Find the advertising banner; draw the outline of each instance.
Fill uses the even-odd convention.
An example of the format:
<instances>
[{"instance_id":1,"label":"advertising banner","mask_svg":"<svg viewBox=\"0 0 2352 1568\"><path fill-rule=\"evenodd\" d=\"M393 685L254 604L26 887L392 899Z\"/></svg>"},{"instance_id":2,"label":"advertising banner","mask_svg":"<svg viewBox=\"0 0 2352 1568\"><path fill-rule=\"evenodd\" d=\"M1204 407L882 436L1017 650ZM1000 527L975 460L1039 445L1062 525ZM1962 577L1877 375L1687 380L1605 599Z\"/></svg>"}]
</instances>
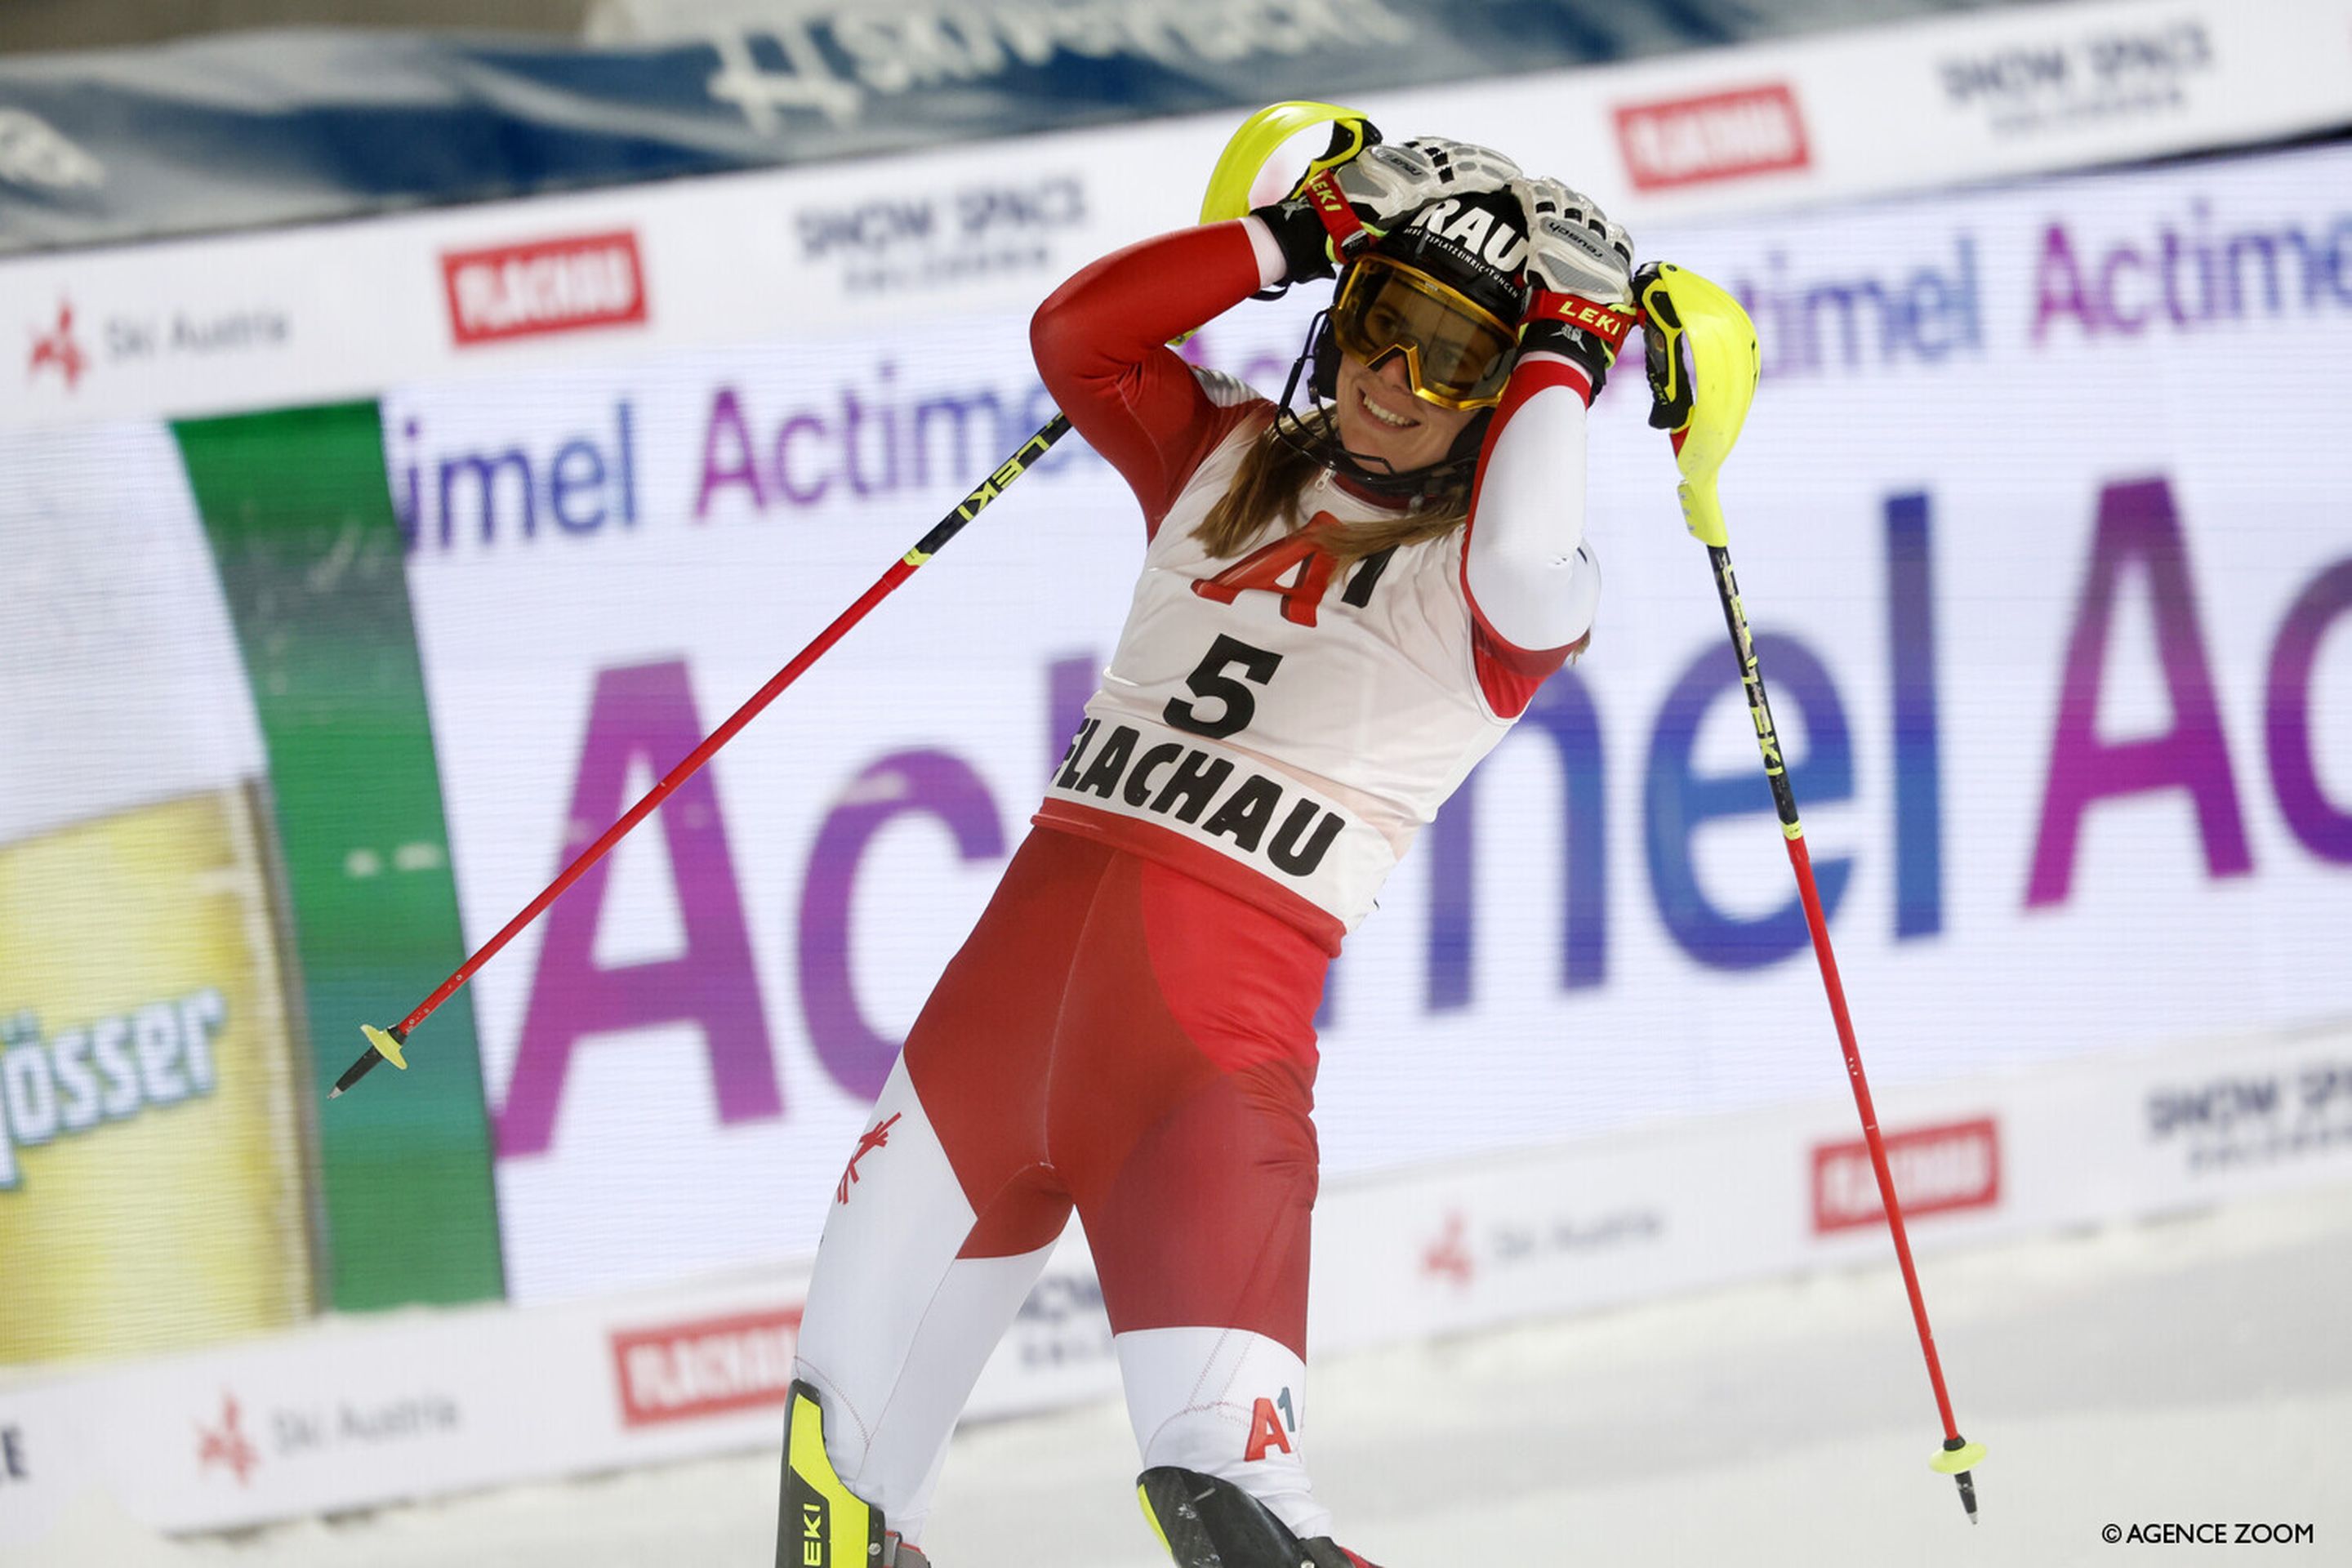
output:
<instances>
[{"instance_id":1,"label":"advertising banner","mask_svg":"<svg viewBox=\"0 0 2352 1568\"><path fill-rule=\"evenodd\" d=\"M296 1065L289 1048L267 876L249 799L232 788L120 814L0 847L0 992L8 1005L0 1049L0 1363L119 1354L285 1327L310 1313L312 1287Z\"/></svg>"},{"instance_id":2,"label":"advertising banner","mask_svg":"<svg viewBox=\"0 0 2352 1568\"><path fill-rule=\"evenodd\" d=\"M1028 16L1034 42L1099 92L1101 51L1151 50L1188 36L1192 7L1149 0L1073 6L1013 0L946 20L835 18L890 62L853 90L861 157L835 157L825 112L793 92L844 67L747 47L761 67L724 72L786 128L748 133L734 102L712 111L763 149L753 158L662 158L647 143L666 100L629 110L565 99L566 69L529 70L519 98L503 93L523 56L484 59L478 41L331 36L206 41L140 55L142 93L166 59L187 65L222 137L138 137L106 156L30 158L40 113L90 114L119 134L146 110L108 113L121 80L80 56L0 65L0 330L22 332L13 372L0 357L0 425L209 415L372 397L386 385L863 329L876 315L1020 313L1084 259L1195 218L1197 189L1245 111L1304 94L1351 102L1394 139L1432 133L1490 144L1596 198L1649 252L1662 225L1808 207L2326 134L2352 126L2352 0L2126 0L1981 11L1570 70L1539 70L1542 6L1450 5L1388 15L1374 0L1247 12L1291 16L1293 53L1255 86L1210 86L1235 66L1223 61L1153 118L1139 98L1070 114L1001 37L932 94L958 29ZM298 100L355 79L327 148L308 145L299 115L215 109L221 83L264 80ZM1338 29L1378 39L1407 27L1412 68L1370 91L1304 41ZM368 213L369 220L94 250L100 240ZM480 132L474 91L561 121L498 138ZM1077 40L1060 30L1126 6L1152 19L1142 32ZM1487 55L1488 75L1464 85L1410 87L1447 73L1457 46ZM497 174L492 149L555 164L527 177ZM385 184L338 191L377 154L384 135ZM618 165L593 173L572 135L614 149ZM436 139L421 129L439 107L466 127ZM24 184L23 167L56 171L63 189ZM446 188L433 185L431 149L449 151ZM1294 177L1309 152L1299 147L1275 172ZM662 93L693 85L666 68Z\"/></svg>"},{"instance_id":3,"label":"advertising banner","mask_svg":"<svg viewBox=\"0 0 2352 1568\"><path fill-rule=\"evenodd\" d=\"M1902 191L2298 137L2352 125L2345 0L2114 0L2059 6L1876 5L1868 28L1824 0L1770 9L1456 0L987 0L986 4L805 5L787 13L632 0L606 7L607 37L589 43L349 29L237 34L130 50L0 60L0 251L53 249L336 220L395 209L489 202L790 165L872 165L877 155L981 146L1000 167L1024 162L1020 138L1063 132L1124 141L1130 122L1204 115L1223 132L1260 105L1305 96L1360 105L1397 135L1436 131L1510 149L1598 195L1621 217L1832 198Z\"/></svg>"},{"instance_id":4,"label":"advertising banner","mask_svg":"<svg viewBox=\"0 0 2352 1568\"><path fill-rule=\"evenodd\" d=\"M363 404L183 423L173 431L239 647L268 763L273 827L303 991L310 1083L329 1086L364 1046L362 1024L392 1025L463 961L437 773L373 405ZM494 1297L501 1291L480 1077L475 1063L470 995L459 994L436 1016L436 1048L395 1093L339 1102L319 1121L317 1182L328 1235L324 1302L345 1310Z\"/></svg>"},{"instance_id":5,"label":"advertising banner","mask_svg":"<svg viewBox=\"0 0 2352 1568\"><path fill-rule=\"evenodd\" d=\"M214 1529L710 1454L777 1449L806 1276L795 1266L643 1294L362 1318L124 1368L82 1368L0 1393L0 1546L68 1557L99 1521L128 1519L164 1531ZM1822 1224L1824 1170L1838 1205L1846 1176L1821 1153L1851 1142L1853 1109L1841 1092L1817 1100L1623 1131L1545 1150L1328 1182L1318 1205L1312 1342L1319 1357L1826 1266L1893 1269L1883 1227ZM1958 1247L2213 1203L2352 1173L2345 1106L2347 1039L2340 1029L2277 1039L2210 1039L1994 1077L1905 1087L1905 1120L1888 1124L1927 1292L1937 1300L1940 1257ZM979 1380L966 1415L989 1419L1117 1396L1117 1363L1084 1238L1072 1235L1056 1253ZM1988 1152L2001 1163L1998 1192L1979 1185Z\"/></svg>"},{"instance_id":6,"label":"advertising banner","mask_svg":"<svg viewBox=\"0 0 2352 1568\"><path fill-rule=\"evenodd\" d=\"M2310 463L2343 414L2329 345L2347 346L2346 153L2319 151L1655 236L1655 249L1715 275L1748 302L1764 343L1764 388L1725 484L1744 585L1869 1061L1885 1084L2039 1067L2148 1041L2297 1026L2352 1007L2334 952L2352 845L2352 734L2341 726L2352 548ZM1140 544L1130 497L1100 460L1073 442L824 662L476 981L509 1289L526 1300L806 1251L892 1049L1015 842L1114 637ZM1047 415L1014 316L977 315L499 380L394 388L383 416L467 933L489 932ZM1591 433L1591 531L1608 580L1595 641L1427 831L1335 970L1323 1011L1322 1147L1334 1176L1540 1145L1639 1123L1803 1100L1843 1079L1701 555L1679 527L1666 458L1629 374L1601 398ZM1281 385L1313 301L1296 299L1214 321L1184 352L1270 389ZM1920 1171L2000 1182L1999 1148L1977 1137L1921 1144ZM1822 1155L1823 1214L1856 1217L1847 1165Z\"/></svg>"},{"instance_id":7,"label":"advertising banner","mask_svg":"<svg viewBox=\"0 0 2352 1568\"><path fill-rule=\"evenodd\" d=\"M201 533L168 433L152 425L0 435L0 531L9 546L10 612L0 619L0 1363L152 1352L283 1326L311 1311L314 1278L301 1072L289 1009L259 746ZM24 1436L57 1474L57 1436Z\"/></svg>"}]
</instances>

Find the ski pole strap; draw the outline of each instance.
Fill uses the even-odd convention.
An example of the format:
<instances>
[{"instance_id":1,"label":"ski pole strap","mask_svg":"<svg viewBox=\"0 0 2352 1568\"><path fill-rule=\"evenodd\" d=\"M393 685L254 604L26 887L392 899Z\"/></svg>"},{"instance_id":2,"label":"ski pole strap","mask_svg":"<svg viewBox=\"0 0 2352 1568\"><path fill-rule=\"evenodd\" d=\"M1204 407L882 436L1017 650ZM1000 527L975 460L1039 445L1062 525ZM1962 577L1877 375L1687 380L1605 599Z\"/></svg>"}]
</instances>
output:
<instances>
[{"instance_id":1,"label":"ski pole strap","mask_svg":"<svg viewBox=\"0 0 2352 1568\"><path fill-rule=\"evenodd\" d=\"M1307 176L1299 187L1329 237L1334 259L1344 260L1370 243L1374 234L1363 225L1339 184L1334 168L1320 168Z\"/></svg>"},{"instance_id":2,"label":"ski pole strap","mask_svg":"<svg viewBox=\"0 0 2352 1568\"><path fill-rule=\"evenodd\" d=\"M1538 289L1527 315L1527 322L1557 321L1604 339L1612 353L1620 350L1637 320L1632 313L1575 295Z\"/></svg>"}]
</instances>

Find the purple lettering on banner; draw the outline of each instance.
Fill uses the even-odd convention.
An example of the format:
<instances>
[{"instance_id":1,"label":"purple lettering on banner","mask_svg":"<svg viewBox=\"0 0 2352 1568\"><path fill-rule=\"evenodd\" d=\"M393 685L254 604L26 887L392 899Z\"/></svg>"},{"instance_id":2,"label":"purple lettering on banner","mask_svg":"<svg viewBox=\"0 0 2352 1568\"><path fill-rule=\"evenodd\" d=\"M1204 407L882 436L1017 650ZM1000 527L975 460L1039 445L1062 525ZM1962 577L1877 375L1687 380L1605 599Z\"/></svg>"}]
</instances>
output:
<instances>
[{"instance_id":1,"label":"purple lettering on banner","mask_svg":"<svg viewBox=\"0 0 2352 1568\"><path fill-rule=\"evenodd\" d=\"M593 442L585 438L575 438L558 449L550 467L549 483L551 509L559 525L568 532L591 533L602 526L607 515L602 494L605 480L604 462ZM574 510L573 498L584 494L592 500Z\"/></svg>"},{"instance_id":2,"label":"purple lettering on banner","mask_svg":"<svg viewBox=\"0 0 2352 1568\"><path fill-rule=\"evenodd\" d=\"M741 486L749 490L754 510L765 510L767 499L760 467L735 389L722 386L713 397L706 429L694 515L698 521L705 519L713 492L726 486ZM719 448L723 438L732 446L731 460L723 465Z\"/></svg>"},{"instance_id":3,"label":"purple lettering on banner","mask_svg":"<svg viewBox=\"0 0 2352 1568\"><path fill-rule=\"evenodd\" d=\"M1084 706L1098 687L1104 662L1098 654L1089 653L1054 660L1047 667L1048 775L1069 760L1073 739L1085 721Z\"/></svg>"},{"instance_id":4,"label":"purple lettering on banner","mask_svg":"<svg viewBox=\"0 0 2352 1568\"><path fill-rule=\"evenodd\" d=\"M1546 681L1503 746L1526 745L1525 736L1543 735L1552 743L1561 775L1560 943L1558 977L1562 989L1596 987L1605 979L1607 898L1602 739L1596 704L1577 671L1564 668ZM1472 1005L1475 939L1475 805L1478 773L1474 769L1425 831L1431 889L1424 992L1425 1009L1433 1013L1463 1009Z\"/></svg>"},{"instance_id":5,"label":"purple lettering on banner","mask_svg":"<svg viewBox=\"0 0 2352 1568\"><path fill-rule=\"evenodd\" d=\"M2046 227L2035 276L2035 316L2031 338L2037 346L2042 342L2052 318L2071 313L2087 334L2095 334L2100 326L2095 300L2085 299L2083 281L2064 225L2053 222Z\"/></svg>"},{"instance_id":6,"label":"purple lettering on banner","mask_svg":"<svg viewBox=\"0 0 2352 1568\"><path fill-rule=\"evenodd\" d=\"M609 857L590 868L550 910L515 1065L496 1124L500 1158L543 1153L550 1146L574 1046L581 1037L677 1022L695 1022L703 1033L719 1120L727 1124L782 1115L782 1100L712 772L707 767L682 783L655 815L667 848L686 951L677 958L604 968L593 955L612 863ZM630 765L639 758L664 772L692 750L703 734L684 662L667 662L601 670L597 678L559 864L566 864L625 810Z\"/></svg>"},{"instance_id":7,"label":"purple lettering on banner","mask_svg":"<svg viewBox=\"0 0 2352 1568\"><path fill-rule=\"evenodd\" d=\"M2070 638L2027 901L2029 907L2063 901L2069 894L2080 826L2091 805L2112 797L2175 789L2187 790L2193 805L2210 876L2247 873L2252 863L2176 510L2167 480L2158 479L2111 485L2102 491L2092 557ZM2160 668L2174 720L2163 733L2125 742L2103 742L2095 727L2115 604L2126 566L2137 562L2149 580Z\"/></svg>"},{"instance_id":8,"label":"purple lettering on banner","mask_svg":"<svg viewBox=\"0 0 2352 1568\"><path fill-rule=\"evenodd\" d=\"M1941 780L1933 556L1928 494L1923 491L1887 497L1884 507L1887 582L1887 659L1894 741L1895 934L1902 940L1935 935L1943 926Z\"/></svg>"},{"instance_id":9,"label":"purple lettering on banner","mask_svg":"<svg viewBox=\"0 0 2352 1568\"><path fill-rule=\"evenodd\" d=\"M804 879L799 921L799 978L805 1024L822 1066L845 1091L865 1101L877 1094L900 1047L867 1023L856 996L849 947L856 877L868 843L891 820L910 812L926 813L945 823L954 837L959 855L965 861L1001 857L1006 849L996 805L978 774L960 758L937 750L912 750L887 754L870 764L847 786L820 826Z\"/></svg>"},{"instance_id":10,"label":"purple lettering on banner","mask_svg":"<svg viewBox=\"0 0 2352 1568\"><path fill-rule=\"evenodd\" d=\"M803 487L794 482L792 461L793 438L804 431L822 439L826 431L823 421L810 414L803 412L793 415L780 426L774 445L774 465L777 486L786 500L795 506L814 506L823 500L832 481L831 475L819 476L810 486Z\"/></svg>"},{"instance_id":11,"label":"purple lettering on banner","mask_svg":"<svg viewBox=\"0 0 2352 1568\"><path fill-rule=\"evenodd\" d=\"M2305 847L2322 858L2339 863L2352 863L2352 807L2329 801L2320 785L2310 730L2312 677L2319 648L2330 627L2352 611L2352 558L2330 565L2303 591L2286 616L2274 644L2266 685L2266 746L2275 795L2289 827Z\"/></svg>"},{"instance_id":12,"label":"purple lettering on banner","mask_svg":"<svg viewBox=\"0 0 2352 1568\"><path fill-rule=\"evenodd\" d=\"M2126 335L2137 335L2144 330L2153 309L2152 300L2136 312L2126 312L2117 276L2128 266L2146 279L2147 268L2146 260L2136 248L2119 245L2109 252L2101 265L2099 306L2106 321Z\"/></svg>"}]
</instances>

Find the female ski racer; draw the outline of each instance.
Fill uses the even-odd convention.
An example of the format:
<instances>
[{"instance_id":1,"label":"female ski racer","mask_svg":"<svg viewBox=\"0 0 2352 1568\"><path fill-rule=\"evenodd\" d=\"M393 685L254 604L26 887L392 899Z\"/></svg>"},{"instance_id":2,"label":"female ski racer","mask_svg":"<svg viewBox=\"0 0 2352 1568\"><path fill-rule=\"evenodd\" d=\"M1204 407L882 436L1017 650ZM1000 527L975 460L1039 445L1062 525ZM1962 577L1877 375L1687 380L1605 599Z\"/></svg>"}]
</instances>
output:
<instances>
[{"instance_id":1,"label":"female ski racer","mask_svg":"<svg viewBox=\"0 0 2352 1568\"><path fill-rule=\"evenodd\" d=\"M1630 241L1584 197L1480 147L1432 140L1370 148L1251 216L1144 240L1087 267L1045 301L1031 331L1040 374L1075 427L1127 479L1143 511L1144 566L1115 656L992 900L922 1009L834 1197L801 1327L780 1519L778 1564L913 1567L953 1425L986 1359L1023 1302L1074 1207L1087 1228L1142 1463L1145 1510L1178 1563L1243 1568L1370 1568L1332 1542L1302 1456L1309 1219L1318 1181L1313 1023L1328 963L1416 832L1589 636L1600 579L1584 538L1585 412L1633 319ZM1164 346L1255 293L1334 274L1339 280L1278 405Z\"/></svg>"}]
</instances>

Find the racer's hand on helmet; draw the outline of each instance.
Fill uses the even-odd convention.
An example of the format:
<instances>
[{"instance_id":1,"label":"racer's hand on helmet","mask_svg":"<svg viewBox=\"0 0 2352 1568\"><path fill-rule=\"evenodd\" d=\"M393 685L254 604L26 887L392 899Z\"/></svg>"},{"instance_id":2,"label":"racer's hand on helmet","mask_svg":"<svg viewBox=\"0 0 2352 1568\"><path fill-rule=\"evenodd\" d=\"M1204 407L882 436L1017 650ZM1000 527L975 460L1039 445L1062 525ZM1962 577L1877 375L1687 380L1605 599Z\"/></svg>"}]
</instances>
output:
<instances>
[{"instance_id":1,"label":"racer's hand on helmet","mask_svg":"<svg viewBox=\"0 0 2352 1568\"><path fill-rule=\"evenodd\" d=\"M1363 225L1380 236L1426 205L1448 195L1502 189L1522 176L1519 167L1509 158L1482 146L1439 138L1418 138L1402 143L1371 145L1335 171L1336 182Z\"/></svg>"},{"instance_id":2,"label":"racer's hand on helmet","mask_svg":"<svg viewBox=\"0 0 2352 1568\"><path fill-rule=\"evenodd\" d=\"M1370 143L1345 164L1305 177L1283 202L1254 210L1253 216L1266 223L1284 253L1286 283L1332 277L1340 249L1360 234L1367 240L1379 237L1423 205L1448 195L1503 189L1521 174L1517 163L1490 149L1441 138L1420 138L1399 144Z\"/></svg>"},{"instance_id":3,"label":"racer's hand on helmet","mask_svg":"<svg viewBox=\"0 0 2352 1568\"><path fill-rule=\"evenodd\" d=\"M1530 233L1526 270L1534 291L1519 342L1522 353L1538 350L1562 354L1589 372L1596 393L1634 320L1635 306L1631 283L1633 246L1624 229L1604 215L1591 199L1550 178L1514 178L1509 186L1528 216Z\"/></svg>"}]
</instances>

